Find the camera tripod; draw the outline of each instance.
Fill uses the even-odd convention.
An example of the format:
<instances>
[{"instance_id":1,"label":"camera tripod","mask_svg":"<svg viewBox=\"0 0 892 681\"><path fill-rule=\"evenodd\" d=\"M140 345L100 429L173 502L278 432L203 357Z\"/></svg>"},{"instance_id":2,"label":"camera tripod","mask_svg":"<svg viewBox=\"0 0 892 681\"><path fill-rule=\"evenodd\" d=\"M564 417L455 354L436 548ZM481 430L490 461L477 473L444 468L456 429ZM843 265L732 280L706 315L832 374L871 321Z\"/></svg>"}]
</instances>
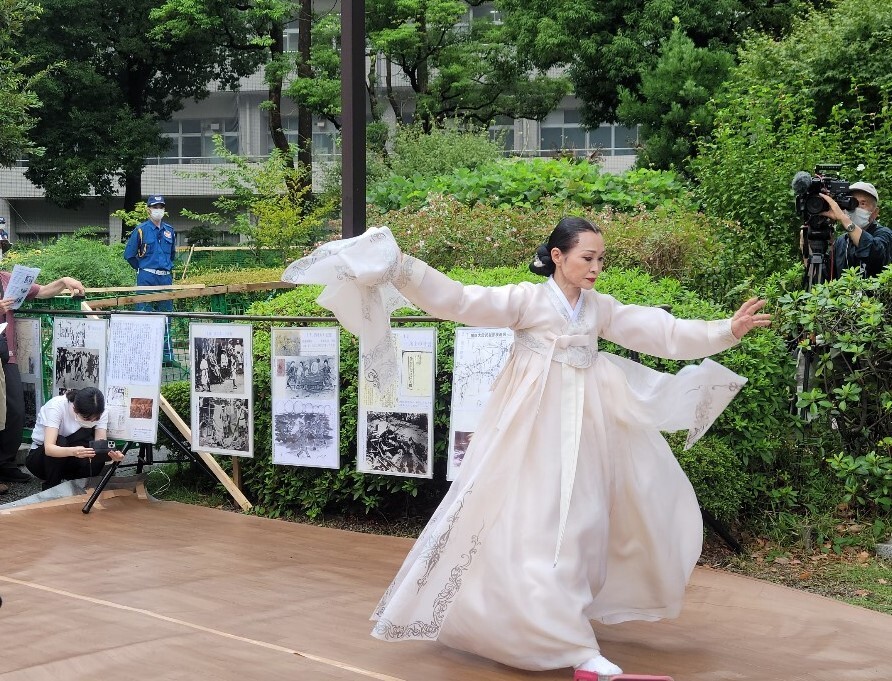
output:
<instances>
[{"instance_id":1,"label":"camera tripod","mask_svg":"<svg viewBox=\"0 0 892 681\"><path fill-rule=\"evenodd\" d=\"M806 291L810 292L815 285L829 281L830 275L828 257L830 242L826 240L808 240L809 251L807 259L806 280ZM813 349L807 348L798 350L797 355L796 378L796 395L810 391L813 387L815 354ZM807 420L809 416L805 410L799 410L800 417ZM794 410L798 409L794 405Z\"/></svg>"},{"instance_id":2,"label":"camera tripod","mask_svg":"<svg viewBox=\"0 0 892 681\"><path fill-rule=\"evenodd\" d=\"M213 478L215 476L202 459L194 454L189 443L176 433L164 422L159 421L158 427L168 438L174 450L179 454L182 460L192 461ZM96 486L92 494L83 507L81 512L88 514L104 489L110 481L121 464L121 461L113 461L104 470L104 474ZM142 472L144 466L154 464L153 444L127 442L121 451L126 453L137 444L139 448L136 464L125 464L125 466L135 466L138 474Z\"/></svg>"}]
</instances>

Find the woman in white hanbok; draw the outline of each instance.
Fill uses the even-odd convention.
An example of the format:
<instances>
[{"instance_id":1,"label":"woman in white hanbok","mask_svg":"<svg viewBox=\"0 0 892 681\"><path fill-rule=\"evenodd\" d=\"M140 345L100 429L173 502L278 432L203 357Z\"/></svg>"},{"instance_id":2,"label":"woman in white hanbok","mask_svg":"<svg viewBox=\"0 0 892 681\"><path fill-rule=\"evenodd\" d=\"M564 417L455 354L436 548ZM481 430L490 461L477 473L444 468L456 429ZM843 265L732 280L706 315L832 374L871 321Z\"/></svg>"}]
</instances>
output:
<instances>
[{"instance_id":1,"label":"woman in white hanbok","mask_svg":"<svg viewBox=\"0 0 892 681\"><path fill-rule=\"evenodd\" d=\"M475 326L509 327L516 332L512 353L498 380L454 482L375 610L373 636L389 641L432 640L527 670L576 667L578 679L622 672L602 656L590 620L609 623L677 617L685 588L701 549L702 522L694 491L659 431L689 429L689 444L700 437L746 380L709 360L670 376L598 350L599 337L636 351L672 359L698 359L732 347L751 328L768 325L770 316L758 313L763 301L749 300L730 320L679 321L663 310L623 304L592 289L606 252L600 230L581 218L564 218L538 253L531 270L552 275L545 283L486 287L461 285L414 258L400 254L388 229L372 230L362 237L327 245L289 267L283 278L294 282L329 284L318 302L334 311L349 330L363 334L365 375L372 380L392 380L387 315L399 303L388 298L389 283L429 315Z\"/></svg>"}]
</instances>

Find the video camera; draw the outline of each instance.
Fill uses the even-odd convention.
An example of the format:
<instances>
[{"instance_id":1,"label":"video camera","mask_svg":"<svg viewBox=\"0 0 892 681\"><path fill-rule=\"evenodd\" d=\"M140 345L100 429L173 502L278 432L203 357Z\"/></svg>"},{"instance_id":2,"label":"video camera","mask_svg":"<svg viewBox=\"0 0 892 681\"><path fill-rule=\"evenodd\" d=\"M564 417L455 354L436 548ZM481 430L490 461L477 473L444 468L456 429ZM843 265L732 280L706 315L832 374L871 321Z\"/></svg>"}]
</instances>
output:
<instances>
[{"instance_id":1,"label":"video camera","mask_svg":"<svg viewBox=\"0 0 892 681\"><path fill-rule=\"evenodd\" d=\"M822 164L815 167L814 176L805 171L798 171L790 184L796 196L796 209L802 218L808 232L806 237L809 242L824 242L828 244L832 237L834 220L821 214L831 208L823 195L828 194L843 210L855 210L859 205L857 199L851 194L849 182L839 177L838 173L841 169L841 164Z\"/></svg>"}]
</instances>

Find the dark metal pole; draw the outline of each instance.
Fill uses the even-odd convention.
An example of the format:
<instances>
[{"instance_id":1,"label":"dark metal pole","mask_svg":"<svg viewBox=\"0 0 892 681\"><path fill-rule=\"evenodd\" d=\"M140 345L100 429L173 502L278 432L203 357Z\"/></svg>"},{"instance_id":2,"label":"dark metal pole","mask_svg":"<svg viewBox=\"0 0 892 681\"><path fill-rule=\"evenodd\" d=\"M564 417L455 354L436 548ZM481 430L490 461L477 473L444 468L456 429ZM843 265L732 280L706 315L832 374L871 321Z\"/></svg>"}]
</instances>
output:
<instances>
[{"instance_id":1,"label":"dark metal pole","mask_svg":"<svg viewBox=\"0 0 892 681\"><path fill-rule=\"evenodd\" d=\"M341 26L342 98L342 237L347 238L362 234L366 228L366 108L365 63L365 0L342 0Z\"/></svg>"}]
</instances>

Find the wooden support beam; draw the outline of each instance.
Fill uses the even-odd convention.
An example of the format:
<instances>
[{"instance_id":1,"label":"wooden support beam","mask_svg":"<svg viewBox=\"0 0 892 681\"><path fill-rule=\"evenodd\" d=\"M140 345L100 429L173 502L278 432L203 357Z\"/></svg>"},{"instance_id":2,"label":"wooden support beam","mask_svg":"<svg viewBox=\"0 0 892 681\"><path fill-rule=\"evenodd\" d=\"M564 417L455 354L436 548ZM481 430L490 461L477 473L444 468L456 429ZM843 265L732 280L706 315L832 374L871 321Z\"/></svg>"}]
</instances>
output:
<instances>
[{"instance_id":1,"label":"wooden support beam","mask_svg":"<svg viewBox=\"0 0 892 681\"><path fill-rule=\"evenodd\" d=\"M253 506L233 481L225 472L213 456L205 452L195 452L209 468L243 510L248 511ZM191 442L191 430L162 394L160 400L160 407L183 436Z\"/></svg>"},{"instance_id":2,"label":"wooden support beam","mask_svg":"<svg viewBox=\"0 0 892 681\"><path fill-rule=\"evenodd\" d=\"M153 286L130 286L108 287L85 288L86 294L101 293L125 292L142 291L160 291L175 290L198 289L206 288L208 285L201 283L193 284L177 284Z\"/></svg>"},{"instance_id":3,"label":"wooden support beam","mask_svg":"<svg viewBox=\"0 0 892 681\"><path fill-rule=\"evenodd\" d=\"M211 286L204 286L199 289L193 289L179 290L141 295L116 297L96 300L90 300L91 309L103 309L129 305L144 302L202 297L232 293L240 293L288 288L294 288L294 283L280 281L268 282L247 283Z\"/></svg>"}]
</instances>

